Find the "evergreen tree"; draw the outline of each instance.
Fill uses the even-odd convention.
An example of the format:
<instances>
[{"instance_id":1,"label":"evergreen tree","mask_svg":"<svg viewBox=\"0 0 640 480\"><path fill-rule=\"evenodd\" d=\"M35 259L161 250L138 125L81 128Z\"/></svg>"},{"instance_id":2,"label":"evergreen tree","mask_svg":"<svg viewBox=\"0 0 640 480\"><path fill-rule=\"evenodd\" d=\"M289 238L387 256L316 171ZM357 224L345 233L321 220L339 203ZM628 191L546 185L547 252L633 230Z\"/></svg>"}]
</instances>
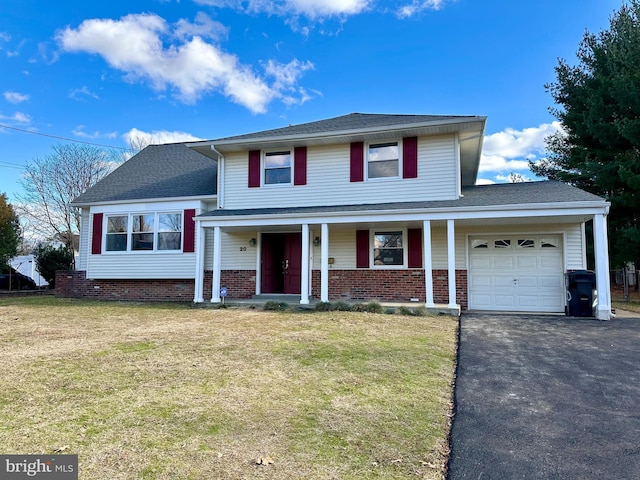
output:
<instances>
[{"instance_id":1,"label":"evergreen tree","mask_svg":"<svg viewBox=\"0 0 640 480\"><path fill-rule=\"evenodd\" d=\"M612 203L609 219L609 231L611 262L613 266L621 266L627 261L640 261L640 0L629 0L611 17L609 29L596 34L585 33L577 51L578 65L572 66L560 58L556 70L557 81L546 86L558 107L550 110L562 124L564 131L547 139L549 158L529 165L532 171L538 175L565 182L602 196Z\"/></svg>"},{"instance_id":2,"label":"evergreen tree","mask_svg":"<svg viewBox=\"0 0 640 480\"><path fill-rule=\"evenodd\" d=\"M6 195L0 193L0 268L8 263L8 261L16 255L20 239L20 227L18 218L11 204L8 203Z\"/></svg>"}]
</instances>

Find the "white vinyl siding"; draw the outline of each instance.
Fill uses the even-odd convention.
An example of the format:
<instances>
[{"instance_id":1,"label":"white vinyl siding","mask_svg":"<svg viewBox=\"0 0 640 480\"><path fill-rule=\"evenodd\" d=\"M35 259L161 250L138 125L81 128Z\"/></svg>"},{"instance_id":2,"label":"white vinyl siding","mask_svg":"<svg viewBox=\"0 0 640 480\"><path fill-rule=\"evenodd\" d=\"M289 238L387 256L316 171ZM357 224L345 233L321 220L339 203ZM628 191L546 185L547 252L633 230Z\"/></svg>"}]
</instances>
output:
<instances>
[{"instance_id":1,"label":"white vinyl siding","mask_svg":"<svg viewBox=\"0 0 640 480\"><path fill-rule=\"evenodd\" d=\"M154 255L139 253L128 253L117 253L106 255L92 255L88 272L88 278L103 279L183 279L195 277L195 253L186 253Z\"/></svg>"},{"instance_id":2,"label":"white vinyl siding","mask_svg":"<svg viewBox=\"0 0 640 480\"><path fill-rule=\"evenodd\" d=\"M196 253L186 253L168 250L162 251L143 251L109 252L103 247L101 254L90 254L92 222L89 217L88 233L89 243L85 250L89 253L86 263L87 278L100 279L187 279L195 277ZM177 201L175 202L156 202L113 205L98 207L91 207L91 213L104 213L105 220L109 215L132 214L140 215L158 212L182 212L187 209L195 208L197 214L204 211L204 204L199 201ZM198 252L197 236L194 251ZM103 227L103 237L107 229Z\"/></svg>"},{"instance_id":3,"label":"white vinyl siding","mask_svg":"<svg viewBox=\"0 0 640 480\"><path fill-rule=\"evenodd\" d=\"M248 188L248 152L232 153L226 155L224 164L225 194L225 209L257 208L376 203L449 199L457 199L457 184L455 162L455 146L454 135L449 136L421 137L418 142L418 179L391 178L378 182L350 182L350 144L315 147L308 147L307 152L307 184L302 186L280 185L276 188Z\"/></svg>"}]
</instances>

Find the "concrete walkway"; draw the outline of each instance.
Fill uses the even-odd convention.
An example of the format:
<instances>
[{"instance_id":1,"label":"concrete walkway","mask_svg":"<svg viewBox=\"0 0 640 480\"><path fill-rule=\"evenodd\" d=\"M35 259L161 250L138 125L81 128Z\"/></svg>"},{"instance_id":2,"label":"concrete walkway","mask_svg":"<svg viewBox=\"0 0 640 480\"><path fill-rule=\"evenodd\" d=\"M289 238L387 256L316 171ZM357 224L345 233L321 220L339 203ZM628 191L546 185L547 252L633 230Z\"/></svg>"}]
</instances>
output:
<instances>
[{"instance_id":1,"label":"concrete walkway","mask_svg":"<svg viewBox=\"0 0 640 480\"><path fill-rule=\"evenodd\" d=\"M452 430L449 479L640 479L640 319L625 315L609 322L555 316L479 314L465 313L461 318L459 361L455 395L456 409Z\"/></svg>"}]
</instances>

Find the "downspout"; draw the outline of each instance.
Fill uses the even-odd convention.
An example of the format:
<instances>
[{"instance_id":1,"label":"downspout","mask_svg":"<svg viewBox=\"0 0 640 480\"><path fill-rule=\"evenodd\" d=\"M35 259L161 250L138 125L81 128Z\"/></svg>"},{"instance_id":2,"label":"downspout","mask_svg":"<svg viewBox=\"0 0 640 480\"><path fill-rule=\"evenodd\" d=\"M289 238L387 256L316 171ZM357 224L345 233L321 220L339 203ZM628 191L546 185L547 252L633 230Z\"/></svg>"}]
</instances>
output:
<instances>
[{"instance_id":1,"label":"downspout","mask_svg":"<svg viewBox=\"0 0 640 480\"><path fill-rule=\"evenodd\" d=\"M217 208L221 210L224 206L224 155L217 150L214 145L210 145L211 150L218 155L218 172L217 179L218 183L217 188Z\"/></svg>"}]
</instances>

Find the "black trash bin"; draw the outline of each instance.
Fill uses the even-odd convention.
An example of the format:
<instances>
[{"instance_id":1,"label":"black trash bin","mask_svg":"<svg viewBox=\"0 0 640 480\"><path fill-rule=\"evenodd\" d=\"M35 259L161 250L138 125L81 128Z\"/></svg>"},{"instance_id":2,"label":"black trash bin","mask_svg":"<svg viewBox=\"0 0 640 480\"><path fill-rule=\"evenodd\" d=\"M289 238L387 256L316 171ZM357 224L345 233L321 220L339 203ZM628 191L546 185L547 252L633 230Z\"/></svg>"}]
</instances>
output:
<instances>
[{"instance_id":1,"label":"black trash bin","mask_svg":"<svg viewBox=\"0 0 640 480\"><path fill-rule=\"evenodd\" d=\"M580 317L594 317L594 301L596 293L596 278L594 272L586 270L572 271L565 274L565 283L567 300L565 310L566 315Z\"/></svg>"}]
</instances>

